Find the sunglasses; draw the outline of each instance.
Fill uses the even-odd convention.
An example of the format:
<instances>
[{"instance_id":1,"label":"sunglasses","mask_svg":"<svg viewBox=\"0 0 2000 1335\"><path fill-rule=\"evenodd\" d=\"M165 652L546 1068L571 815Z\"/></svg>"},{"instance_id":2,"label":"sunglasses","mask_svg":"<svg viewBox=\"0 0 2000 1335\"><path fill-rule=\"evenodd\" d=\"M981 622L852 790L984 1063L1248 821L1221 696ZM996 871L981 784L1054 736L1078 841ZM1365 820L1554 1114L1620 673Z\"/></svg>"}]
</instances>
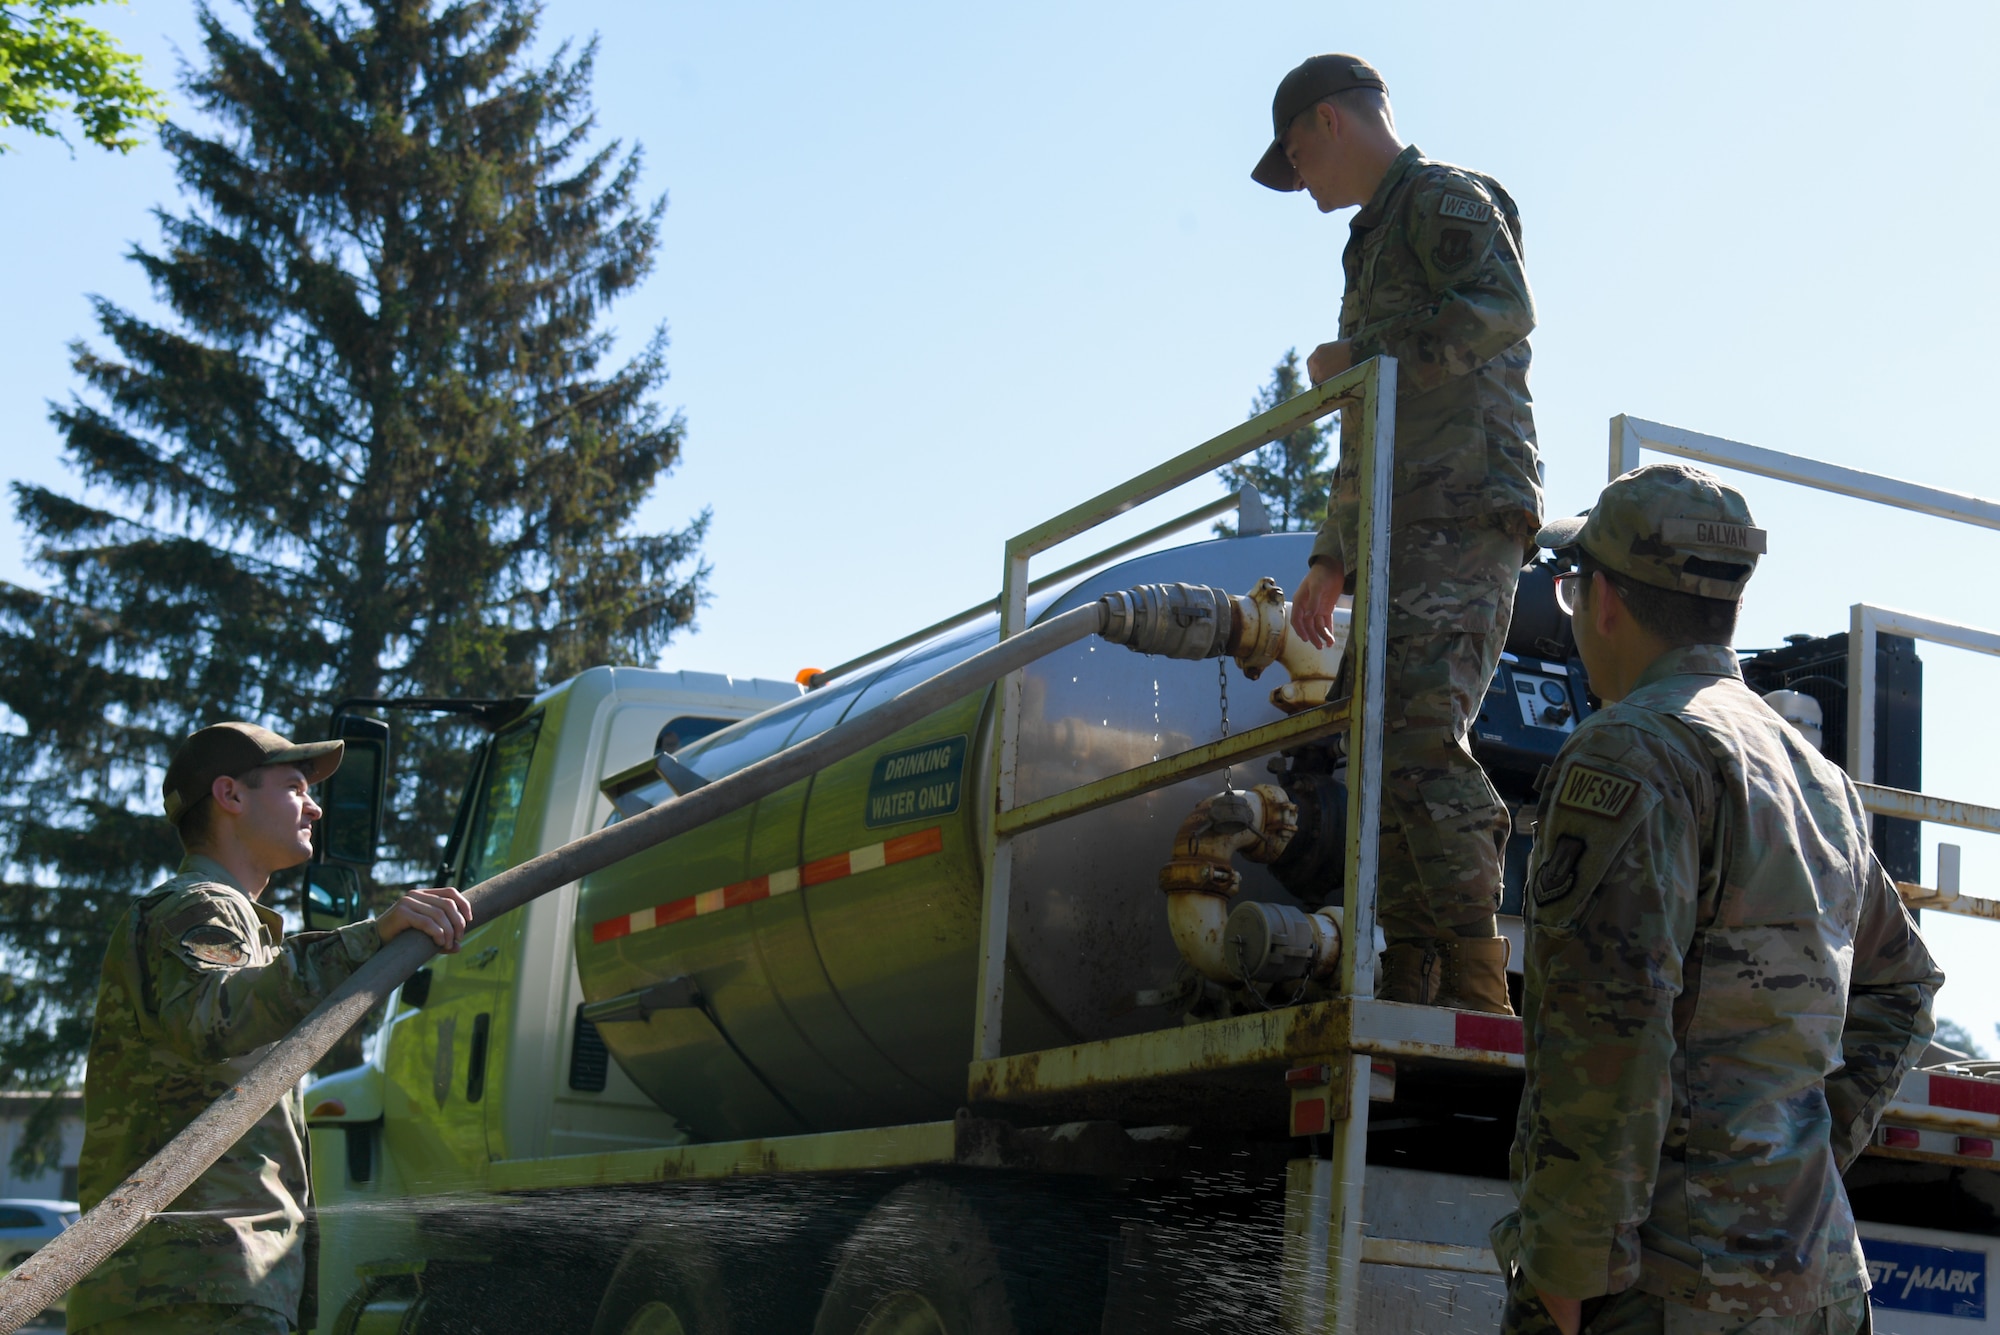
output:
<instances>
[{"instance_id":1,"label":"sunglasses","mask_svg":"<svg viewBox=\"0 0 2000 1335\"><path fill-rule=\"evenodd\" d=\"M1557 573L1554 578L1554 591L1558 606L1563 613L1573 617L1576 611L1581 589L1585 581L1585 572L1575 569Z\"/></svg>"}]
</instances>

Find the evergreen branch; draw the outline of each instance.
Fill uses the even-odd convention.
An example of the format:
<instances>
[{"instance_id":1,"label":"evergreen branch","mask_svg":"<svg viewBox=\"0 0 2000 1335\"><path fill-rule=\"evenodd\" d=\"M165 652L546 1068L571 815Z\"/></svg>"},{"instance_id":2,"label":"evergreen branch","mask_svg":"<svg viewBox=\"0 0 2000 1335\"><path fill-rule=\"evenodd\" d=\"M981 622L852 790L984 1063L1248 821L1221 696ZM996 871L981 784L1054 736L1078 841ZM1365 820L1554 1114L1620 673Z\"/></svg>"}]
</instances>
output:
<instances>
[{"instance_id":1,"label":"evergreen branch","mask_svg":"<svg viewBox=\"0 0 2000 1335\"><path fill-rule=\"evenodd\" d=\"M52 119L65 110L77 117L87 141L113 151L128 152L140 142L139 129L163 121L165 101L139 77L140 59L123 50L109 34L63 11L83 7L98 0L29 0L0 6L0 127L14 126L68 143Z\"/></svg>"}]
</instances>

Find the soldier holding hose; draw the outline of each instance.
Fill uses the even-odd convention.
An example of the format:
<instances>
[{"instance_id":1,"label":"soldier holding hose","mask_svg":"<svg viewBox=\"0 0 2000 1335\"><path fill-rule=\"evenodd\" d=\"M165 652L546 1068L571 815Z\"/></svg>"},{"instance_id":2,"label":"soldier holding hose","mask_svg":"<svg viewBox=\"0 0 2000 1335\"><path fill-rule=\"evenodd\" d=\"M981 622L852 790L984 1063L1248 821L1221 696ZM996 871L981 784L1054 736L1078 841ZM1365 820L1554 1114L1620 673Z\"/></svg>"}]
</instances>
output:
<instances>
[{"instance_id":1,"label":"soldier holding hose","mask_svg":"<svg viewBox=\"0 0 2000 1335\"><path fill-rule=\"evenodd\" d=\"M281 916L257 901L274 874L309 859L312 825L322 814L307 790L339 767L343 742L295 743L256 725L231 721L202 729L184 741L170 764L164 786L165 814L176 826L187 854L174 878L137 900L113 931L102 973L86 1076L79 1201L88 1211L242 1077L333 989L386 942L407 929L424 932L442 950L455 952L470 920L470 906L455 888L417 890L376 918L333 931L284 935ZM293 1095L271 1110L190 1188L72 1290L67 1309L69 1329L106 1335L146 1332L286 1332L297 1320L306 1277L307 1140L302 1107Z\"/></svg>"},{"instance_id":2,"label":"soldier holding hose","mask_svg":"<svg viewBox=\"0 0 2000 1335\"><path fill-rule=\"evenodd\" d=\"M1358 56L1314 56L1284 77L1273 102L1274 141L1251 175L1272 190L1307 190L1322 213L1359 205L1343 257L1345 290L1337 340L1315 348L1307 367L1316 384L1378 354L1398 359L1388 626L1386 704L1378 917L1386 942L1376 994L1389 1000L1507 1013L1506 942L1495 933L1509 813L1464 741L1505 643L1520 568L1529 555L1543 497L1527 381L1534 308L1522 261L1520 223L1512 198L1491 177L1425 158L1399 139L1382 77ZM1359 424L1345 413L1334 497L1293 604L1292 627L1314 645L1331 644L1335 604L1357 566Z\"/></svg>"}]
</instances>

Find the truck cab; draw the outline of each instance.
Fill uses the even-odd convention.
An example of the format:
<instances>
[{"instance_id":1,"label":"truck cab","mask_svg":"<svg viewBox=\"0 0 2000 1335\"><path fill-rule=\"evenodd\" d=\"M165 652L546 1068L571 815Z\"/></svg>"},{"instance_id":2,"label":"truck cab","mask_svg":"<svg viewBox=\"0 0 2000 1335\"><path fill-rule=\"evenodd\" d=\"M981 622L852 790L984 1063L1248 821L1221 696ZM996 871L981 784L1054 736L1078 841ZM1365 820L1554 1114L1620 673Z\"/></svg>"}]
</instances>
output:
<instances>
[{"instance_id":1,"label":"truck cab","mask_svg":"<svg viewBox=\"0 0 2000 1335\"><path fill-rule=\"evenodd\" d=\"M305 1096L313 1138L314 1196L329 1213L410 1197L485 1189L493 1162L677 1144L687 1138L670 1117L635 1087L578 1014L583 999L570 945L576 888L570 885L513 914L472 927L459 954L437 957L401 987L365 1048L364 1064L315 1081ZM469 889L494 873L601 827L612 813L599 780L659 752L668 752L803 693L795 682L696 672L600 666L548 689L487 738L470 759L470 775L440 879ZM386 1258L419 1254L407 1213L373 1211L380 1228L323 1230L322 1275L352 1275ZM321 1288L321 1313L331 1319L349 1295L332 1285Z\"/></svg>"}]
</instances>

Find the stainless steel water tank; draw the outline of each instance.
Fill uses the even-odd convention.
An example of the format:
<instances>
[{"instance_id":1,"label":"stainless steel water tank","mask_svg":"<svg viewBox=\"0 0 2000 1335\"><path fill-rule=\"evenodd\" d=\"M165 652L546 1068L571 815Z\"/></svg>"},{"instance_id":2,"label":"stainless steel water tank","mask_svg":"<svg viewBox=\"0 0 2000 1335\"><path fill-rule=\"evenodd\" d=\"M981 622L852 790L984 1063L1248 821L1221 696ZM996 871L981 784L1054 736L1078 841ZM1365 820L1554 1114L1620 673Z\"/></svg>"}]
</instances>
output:
<instances>
[{"instance_id":1,"label":"stainless steel water tank","mask_svg":"<svg viewBox=\"0 0 2000 1335\"><path fill-rule=\"evenodd\" d=\"M986 755L988 694L971 699L800 785L586 880L581 893L575 950L587 998L619 1004L598 1025L608 1048L635 1081L697 1136L730 1139L948 1117L963 1100L972 1043L983 819L992 808ZM1172 986L1178 965L1155 880L1181 816L1222 779L1214 774L1029 833L1016 841L1004 1037L1015 1052L1176 1024L1178 1015L1145 999ZM1156 660L1092 639L1043 660L1025 671L1016 800L1019 804L1221 737L1224 682L1232 732L1279 718L1267 698L1283 671L1249 683L1232 663ZM679 750L678 759L710 778L732 771L867 709L996 641L997 619L987 618ZM1183 581L1246 591L1264 574L1291 588L1307 563L1310 535L1278 534L1198 543L1134 558L1037 602L1031 615L1063 610L1139 583ZM1246 896L1290 900L1262 867L1244 867ZM677 979L675 999L701 1002L652 1008L642 994ZM1263 779L1261 769L1237 772L1239 785Z\"/></svg>"}]
</instances>

